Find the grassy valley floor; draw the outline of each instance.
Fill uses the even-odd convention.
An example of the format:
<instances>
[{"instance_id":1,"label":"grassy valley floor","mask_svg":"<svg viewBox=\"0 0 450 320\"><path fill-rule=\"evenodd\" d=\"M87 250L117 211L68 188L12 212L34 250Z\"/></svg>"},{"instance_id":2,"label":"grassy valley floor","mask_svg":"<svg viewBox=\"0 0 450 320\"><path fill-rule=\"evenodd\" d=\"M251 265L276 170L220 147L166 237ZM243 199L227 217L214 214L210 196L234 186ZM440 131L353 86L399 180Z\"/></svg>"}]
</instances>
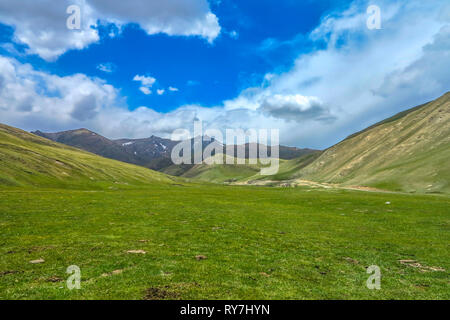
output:
<instances>
[{"instance_id":1,"label":"grassy valley floor","mask_svg":"<svg viewBox=\"0 0 450 320\"><path fill-rule=\"evenodd\" d=\"M146 188L122 190L87 190L12 188L0 190L0 299L450 299L449 278L450 259L449 255L450 197L443 195L414 195L329 189L283 188L207 185L175 185L156 184ZM368 290L366 267L377 264L382 272L381 290ZM81 268L81 290L68 290L66 268L74 264ZM29 263L41 259L41 263Z\"/></svg>"}]
</instances>

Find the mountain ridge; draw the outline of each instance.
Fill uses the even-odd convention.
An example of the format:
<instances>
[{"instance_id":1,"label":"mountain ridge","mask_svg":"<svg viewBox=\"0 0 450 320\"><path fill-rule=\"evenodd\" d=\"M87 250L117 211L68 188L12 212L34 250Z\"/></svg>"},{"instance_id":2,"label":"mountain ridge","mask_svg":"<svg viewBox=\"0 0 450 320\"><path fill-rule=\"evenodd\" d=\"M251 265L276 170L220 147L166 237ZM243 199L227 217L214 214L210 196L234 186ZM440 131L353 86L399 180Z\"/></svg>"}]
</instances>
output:
<instances>
[{"instance_id":1,"label":"mountain ridge","mask_svg":"<svg viewBox=\"0 0 450 320\"><path fill-rule=\"evenodd\" d=\"M195 165L189 165L179 166L177 171L172 169L173 164L171 160L171 150L180 142L162 138L153 135L149 138L131 139L126 138L111 140L99 134L84 128L79 129L50 133L43 132L38 130L31 133L51 140L88 151L104 157L146 167L155 170L173 172L180 176ZM318 151L308 148L302 149L294 147L280 146L279 154L281 159L291 159ZM245 144L245 152L247 158L249 155L249 143ZM215 141L212 138L208 144L203 141L202 149ZM194 144L194 139L190 139L192 147ZM225 152L225 145L223 145L224 151Z\"/></svg>"}]
</instances>

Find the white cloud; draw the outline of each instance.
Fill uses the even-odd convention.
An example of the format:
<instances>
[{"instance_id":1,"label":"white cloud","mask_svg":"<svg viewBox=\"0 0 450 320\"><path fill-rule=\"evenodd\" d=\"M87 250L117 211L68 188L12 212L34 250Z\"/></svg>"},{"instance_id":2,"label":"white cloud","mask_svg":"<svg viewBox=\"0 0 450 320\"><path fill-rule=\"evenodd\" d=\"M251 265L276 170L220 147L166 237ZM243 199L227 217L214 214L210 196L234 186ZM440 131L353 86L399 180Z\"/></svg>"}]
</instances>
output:
<instances>
[{"instance_id":1,"label":"white cloud","mask_svg":"<svg viewBox=\"0 0 450 320\"><path fill-rule=\"evenodd\" d=\"M135 76L133 79L133 81L137 81L141 83L141 88L140 86L139 90L146 95L148 95L152 94L152 91L150 89L156 81L156 79L152 77L148 76L135 75Z\"/></svg>"},{"instance_id":2,"label":"white cloud","mask_svg":"<svg viewBox=\"0 0 450 320\"><path fill-rule=\"evenodd\" d=\"M101 71L107 73L111 73L115 71L116 67L113 63L102 63L98 65L97 66L96 68Z\"/></svg>"},{"instance_id":3,"label":"white cloud","mask_svg":"<svg viewBox=\"0 0 450 320\"><path fill-rule=\"evenodd\" d=\"M197 111L195 107L184 107L167 114L157 112L145 107L141 107L133 111L129 111L124 101L120 96L117 89L98 78L91 78L81 74L62 77L34 70L31 65L21 63L14 59L0 56L0 122L30 130L38 129L52 131L74 128L86 127L112 138L125 137L145 137L155 134L169 136L172 131L189 123L196 117Z\"/></svg>"},{"instance_id":4,"label":"white cloud","mask_svg":"<svg viewBox=\"0 0 450 320\"><path fill-rule=\"evenodd\" d=\"M261 102L260 106L257 110L276 118L283 119L287 121L298 121L314 119L314 120L327 121L333 120L334 118L320 100L316 97L309 97L298 94L292 95L287 95L275 94L275 95L268 97Z\"/></svg>"},{"instance_id":5,"label":"white cloud","mask_svg":"<svg viewBox=\"0 0 450 320\"><path fill-rule=\"evenodd\" d=\"M450 78L449 16L441 13L448 12L447 1L399 1L395 3L379 0L383 21L381 30L367 30L365 22L365 14L368 2L358 1L347 11L333 14L323 20L311 35L312 40L326 44L323 49L299 56L291 70L281 74L270 73L265 79L263 86L244 90L239 96L213 108L207 108L197 105L183 106L169 113L160 113L144 106L130 112L119 95L119 91L102 80L79 75L60 77L37 71L12 59L0 57L0 118L2 122L30 130L62 130L81 127L86 127L112 138L125 137L146 137L153 134L169 138L172 131L179 128L191 128L194 119L202 119L206 128L279 128L281 143L306 147L324 148L354 132L406 108L435 98L449 90ZM143 80L151 77L137 75L137 81L146 82L142 87L149 89L153 84L152 80Z\"/></svg>"},{"instance_id":6,"label":"white cloud","mask_svg":"<svg viewBox=\"0 0 450 320\"><path fill-rule=\"evenodd\" d=\"M369 30L366 26L368 1L355 1L348 10L332 14L322 20L321 24L310 34L310 41L323 44L326 48L298 56L292 69L287 72L277 75L271 74L262 87L247 89L238 97L224 104L229 109L244 109L265 111L271 113L276 112L298 122L297 128L292 128L290 123L284 124L281 139L286 143L299 145L306 140L311 147L326 147L344 138L350 134L407 108L435 99L450 89L450 48L448 44L450 23L449 15L442 12L449 12L450 4L445 0L415 1L380 1L376 3L381 7L382 19L382 30ZM303 117L301 109L294 105L286 105L281 101L264 107L264 97L274 100L276 95L291 97L296 95L318 98L334 120L325 122Z\"/></svg>"},{"instance_id":7,"label":"white cloud","mask_svg":"<svg viewBox=\"0 0 450 320\"><path fill-rule=\"evenodd\" d=\"M174 87L171 87L171 86L167 89L170 91L175 92L179 91L179 89Z\"/></svg>"},{"instance_id":8,"label":"white cloud","mask_svg":"<svg viewBox=\"0 0 450 320\"><path fill-rule=\"evenodd\" d=\"M34 70L29 64L22 64L15 60L0 56L0 111L2 122L19 124L26 127L33 124L57 126L73 123L81 123L97 117L105 108L118 102L117 90L100 79L87 77L81 74L76 74L72 76L61 77Z\"/></svg>"},{"instance_id":9,"label":"white cloud","mask_svg":"<svg viewBox=\"0 0 450 320\"><path fill-rule=\"evenodd\" d=\"M28 45L27 53L36 54L47 60L53 60L67 51L71 49L82 49L99 40L99 36L97 30L91 28L91 26L96 26L97 20L89 6L84 6L81 22L81 30L68 30L66 26L66 20L69 16L66 12L67 7L71 4L81 4L82 0L64 1L59 1L43 0L39 1L27 0L20 1L10 0L2 0L0 3L0 22L14 27L14 41Z\"/></svg>"},{"instance_id":10,"label":"white cloud","mask_svg":"<svg viewBox=\"0 0 450 320\"><path fill-rule=\"evenodd\" d=\"M146 95L149 95L153 92L147 87L141 86L139 89L140 91Z\"/></svg>"},{"instance_id":11,"label":"white cloud","mask_svg":"<svg viewBox=\"0 0 450 320\"><path fill-rule=\"evenodd\" d=\"M219 34L221 29L217 18L210 10L207 0L171 0L159 1L137 0L119 1L97 0L20 0L1 0L0 5L0 22L14 27L14 41L28 45L27 54L37 54L47 60L54 60L69 50L76 49L82 49L100 40L97 29L98 23L113 23L120 29L127 23L136 23L149 34L164 33L169 35L192 36L198 36L206 39L211 43ZM78 5L81 9L81 30L70 30L66 28L66 21L69 16L66 12L68 5Z\"/></svg>"},{"instance_id":12,"label":"white cloud","mask_svg":"<svg viewBox=\"0 0 450 320\"><path fill-rule=\"evenodd\" d=\"M157 89L157 94L159 95L163 95L165 92L165 90L163 89Z\"/></svg>"},{"instance_id":13,"label":"white cloud","mask_svg":"<svg viewBox=\"0 0 450 320\"><path fill-rule=\"evenodd\" d=\"M136 76L132 79L135 81L141 82L142 85L146 87L152 87L156 80L155 78L149 76L145 76L135 75Z\"/></svg>"},{"instance_id":14,"label":"white cloud","mask_svg":"<svg viewBox=\"0 0 450 320\"><path fill-rule=\"evenodd\" d=\"M404 68L395 69L384 77L382 84L374 91L375 94L387 98L395 95L397 99L401 97L406 98L411 94L411 90L414 90L415 95L426 99L428 96L433 95L437 92L443 92L449 90L450 77L449 73L450 67L450 23L440 29L440 30L434 37L434 41L423 47L423 55L411 64Z\"/></svg>"},{"instance_id":15,"label":"white cloud","mask_svg":"<svg viewBox=\"0 0 450 320\"><path fill-rule=\"evenodd\" d=\"M199 119L203 120L206 128L244 127L249 125L256 127L277 123L281 126L282 120L268 118L259 112L245 109L231 110L222 107L208 108L196 105L183 106L169 113L160 113L146 107L140 107L132 111L128 110L123 98L119 96L119 91L101 79L88 77L81 74L62 77L35 70L31 65L21 63L14 59L0 56L0 116L1 122L28 130L57 131L85 127L111 138L130 137L147 137L153 134L165 137L170 137L173 131L180 128L191 128L194 120Z\"/></svg>"}]
</instances>

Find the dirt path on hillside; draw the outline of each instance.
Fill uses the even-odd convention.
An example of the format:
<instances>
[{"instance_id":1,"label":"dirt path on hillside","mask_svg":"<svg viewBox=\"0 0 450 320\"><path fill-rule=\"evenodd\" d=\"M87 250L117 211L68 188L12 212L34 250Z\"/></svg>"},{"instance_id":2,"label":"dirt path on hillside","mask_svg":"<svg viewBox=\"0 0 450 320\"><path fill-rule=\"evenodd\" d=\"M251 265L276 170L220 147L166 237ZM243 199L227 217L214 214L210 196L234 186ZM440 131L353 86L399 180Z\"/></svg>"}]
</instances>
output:
<instances>
[{"instance_id":1,"label":"dirt path on hillside","mask_svg":"<svg viewBox=\"0 0 450 320\"><path fill-rule=\"evenodd\" d=\"M338 184L322 183L301 179L295 179L293 180L280 181L268 180L256 180L241 182L236 182L231 184L236 185L259 186L272 186L276 187L285 188L300 186L304 186L313 188L336 189L355 190L360 191L373 192L377 192L394 193L396 192L363 186L343 186Z\"/></svg>"}]
</instances>

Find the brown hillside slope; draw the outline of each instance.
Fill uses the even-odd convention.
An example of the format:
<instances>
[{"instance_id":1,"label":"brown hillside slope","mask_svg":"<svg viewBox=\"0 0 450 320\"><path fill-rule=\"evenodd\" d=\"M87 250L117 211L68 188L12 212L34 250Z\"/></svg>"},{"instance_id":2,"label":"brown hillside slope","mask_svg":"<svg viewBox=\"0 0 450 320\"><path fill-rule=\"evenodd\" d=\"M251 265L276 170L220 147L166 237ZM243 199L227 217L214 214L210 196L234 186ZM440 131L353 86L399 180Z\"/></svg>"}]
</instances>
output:
<instances>
[{"instance_id":1,"label":"brown hillside slope","mask_svg":"<svg viewBox=\"0 0 450 320\"><path fill-rule=\"evenodd\" d=\"M391 190L411 192L450 192L450 92L434 101L398 114L367 129L351 136L334 146L326 150L318 159L295 175L295 178L301 178L315 181L374 187Z\"/></svg>"}]
</instances>

